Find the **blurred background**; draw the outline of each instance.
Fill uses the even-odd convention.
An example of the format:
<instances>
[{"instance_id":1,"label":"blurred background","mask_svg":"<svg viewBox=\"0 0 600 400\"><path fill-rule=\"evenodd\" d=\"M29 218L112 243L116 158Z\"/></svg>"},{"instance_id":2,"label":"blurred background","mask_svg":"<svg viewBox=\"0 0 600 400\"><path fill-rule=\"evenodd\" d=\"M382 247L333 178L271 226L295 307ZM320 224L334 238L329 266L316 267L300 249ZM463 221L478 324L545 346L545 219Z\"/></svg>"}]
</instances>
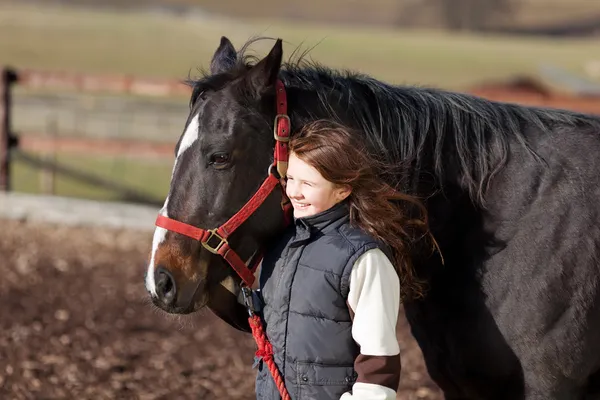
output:
<instances>
[{"instance_id":1,"label":"blurred background","mask_svg":"<svg viewBox=\"0 0 600 400\"><path fill-rule=\"evenodd\" d=\"M563 108L600 114L600 3L587 0L314 0L292 1L256 0L0 0L0 224L0 399L252 399L254 372L251 368L254 346L251 337L234 331L208 312L175 319L155 310L147 301L143 281L156 213L167 194L173 159L173 149L186 121L190 91L181 81L199 75L199 68L206 68L223 34L238 47L253 36L282 37L287 56L298 47L310 50L310 58L331 67L352 69L395 84L429 86L476 94L490 99ZM401 317L398 332L404 359L399 399L441 399L438 389L430 380L405 321ZM267 41L253 46L255 54L263 56L273 43Z\"/></svg>"}]
</instances>

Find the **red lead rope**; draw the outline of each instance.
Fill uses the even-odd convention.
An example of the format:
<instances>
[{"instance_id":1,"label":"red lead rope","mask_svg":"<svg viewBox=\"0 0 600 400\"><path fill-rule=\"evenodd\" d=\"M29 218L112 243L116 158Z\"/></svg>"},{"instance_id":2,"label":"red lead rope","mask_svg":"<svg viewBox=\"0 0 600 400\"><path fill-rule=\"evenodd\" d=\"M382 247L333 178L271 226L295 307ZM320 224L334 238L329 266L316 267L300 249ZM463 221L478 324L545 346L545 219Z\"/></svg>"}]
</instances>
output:
<instances>
[{"instance_id":1,"label":"red lead rope","mask_svg":"<svg viewBox=\"0 0 600 400\"><path fill-rule=\"evenodd\" d=\"M248 287L242 286L242 291L244 296L244 300L249 314L249 325L252 331L252 334L257 346L256 356L262 359L267 366L273 378L279 392L283 400L292 400L285 386L285 382L273 358L273 348L264 330L262 322L260 318L255 312L252 297L252 291Z\"/></svg>"},{"instance_id":2,"label":"red lead rope","mask_svg":"<svg viewBox=\"0 0 600 400\"><path fill-rule=\"evenodd\" d=\"M285 382L273 358L273 348L266 335L263 328L259 315L254 315L249 318L249 323L252 330L252 333L258 348L256 355L262 359L267 366L273 378L279 392L283 400L292 400L285 386Z\"/></svg>"}]
</instances>

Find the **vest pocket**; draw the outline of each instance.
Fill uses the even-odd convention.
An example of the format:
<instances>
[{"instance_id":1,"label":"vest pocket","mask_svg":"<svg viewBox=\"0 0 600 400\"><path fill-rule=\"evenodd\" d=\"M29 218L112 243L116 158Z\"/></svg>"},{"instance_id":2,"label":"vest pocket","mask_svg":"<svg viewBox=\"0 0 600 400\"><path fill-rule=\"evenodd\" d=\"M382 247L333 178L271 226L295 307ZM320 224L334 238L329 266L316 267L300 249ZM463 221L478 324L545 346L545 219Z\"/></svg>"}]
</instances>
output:
<instances>
[{"instance_id":1,"label":"vest pocket","mask_svg":"<svg viewBox=\"0 0 600 400\"><path fill-rule=\"evenodd\" d=\"M321 400L338 399L345 392L351 391L352 386L356 379L356 375L353 365L331 365L316 363L296 361L296 373L298 400L302 399Z\"/></svg>"}]
</instances>

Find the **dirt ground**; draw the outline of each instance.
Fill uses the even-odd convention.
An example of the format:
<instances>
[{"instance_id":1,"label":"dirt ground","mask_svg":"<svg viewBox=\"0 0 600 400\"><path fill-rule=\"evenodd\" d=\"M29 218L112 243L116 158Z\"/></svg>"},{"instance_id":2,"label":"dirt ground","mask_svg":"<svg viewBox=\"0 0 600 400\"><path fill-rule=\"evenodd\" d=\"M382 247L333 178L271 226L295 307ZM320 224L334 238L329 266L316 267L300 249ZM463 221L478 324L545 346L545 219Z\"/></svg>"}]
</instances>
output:
<instances>
[{"instance_id":1,"label":"dirt ground","mask_svg":"<svg viewBox=\"0 0 600 400\"><path fill-rule=\"evenodd\" d=\"M255 347L251 336L234 330L207 311L184 317L173 317L157 310L148 301L143 282L145 263L151 240L151 234L104 229L70 228L0 220L0 399L253 399L254 371L251 367ZM402 351L403 374L397 399L412 400L417 399L442 400L441 395L425 371L420 352L409 332L405 320L401 318L398 335Z\"/></svg>"}]
</instances>

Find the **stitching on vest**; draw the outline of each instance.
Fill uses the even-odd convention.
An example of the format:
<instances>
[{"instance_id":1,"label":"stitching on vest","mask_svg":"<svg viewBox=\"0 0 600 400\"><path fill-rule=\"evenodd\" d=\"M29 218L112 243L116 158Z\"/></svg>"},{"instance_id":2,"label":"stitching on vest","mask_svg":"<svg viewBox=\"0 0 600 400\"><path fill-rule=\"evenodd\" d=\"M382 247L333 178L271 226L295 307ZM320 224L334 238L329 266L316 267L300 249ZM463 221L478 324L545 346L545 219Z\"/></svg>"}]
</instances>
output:
<instances>
[{"instance_id":1,"label":"stitching on vest","mask_svg":"<svg viewBox=\"0 0 600 400\"><path fill-rule=\"evenodd\" d=\"M291 283L288 289L287 294L289 298L289 301L287 305L287 315L285 319L285 323L284 336L283 346L281 350L283 355L281 362L281 368L285 377L286 373L286 360L288 340L287 340L289 332L289 315L291 311L292 293L293 282L298 272L299 261L304 253L306 246L301 246L295 251L299 252L297 260L296 267L291 278ZM279 285L281 282L281 278L276 290L279 291ZM287 259L284 265L287 265L288 261L292 261ZM282 271L282 278L285 273L285 271Z\"/></svg>"},{"instance_id":2,"label":"stitching on vest","mask_svg":"<svg viewBox=\"0 0 600 400\"><path fill-rule=\"evenodd\" d=\"M302 267L308 269L309 269L320 272L320 273L329 274L338 277L338 276L342 276L342 274L339 274L332 271L328 271L315 268L299 262L298 265L298 267Z\"/></svg>"},{"instance_id":3,"label":"stitching on vest","mask_svg":"<svg viewBox=\"0 0 600 400\"><path fill-rule=\"evenodd\" d=\"M341 236L352 249L354 253L355 252L357 251L356 246L352 243L344 232L343 233L339 226L337 229L336 227L336 232L338 232L339 236Z\"/></svg>"},{"instance_id":4,"label":"stitching on vest","mask_svg":"<svg viewBox=\"0 0 600 400\"><path fill-rule=\"evenodd\" d=\"M351 319L345 320L338 320L316 315L302 313L300 312L290 310L289 313L312 318L340 323L344 323L346 322L351 324L352 320Z\"/></svg>"}]
</instances>

